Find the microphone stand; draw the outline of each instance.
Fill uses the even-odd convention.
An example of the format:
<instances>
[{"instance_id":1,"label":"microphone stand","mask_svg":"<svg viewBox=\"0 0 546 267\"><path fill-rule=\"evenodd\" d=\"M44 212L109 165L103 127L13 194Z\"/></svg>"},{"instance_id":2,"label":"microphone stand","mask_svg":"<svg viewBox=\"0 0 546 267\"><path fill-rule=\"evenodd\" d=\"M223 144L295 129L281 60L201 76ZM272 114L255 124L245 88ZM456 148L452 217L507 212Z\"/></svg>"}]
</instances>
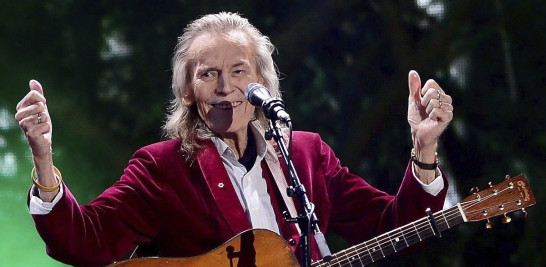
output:
<instances>
[{"instance_id":1,"label":"microphone stand","mask_svg":"<svg viewBox=\"0 0 546 267\"><path fill-rule=\"evenodd\" d=\"M308 199L304 185L301 183L291 159L282 134L281 129L275 121L269 119L269 130L266 131L266 139L271 139L271 137L276 141L288 168L290 181L292 185L287 188L287 193L289 197L296 196L301 204L302 208L301 211L296 218L285 217L285 221L288 223L298 223L300 227L301 231L299 242L299 247L301 248L302 258L302 267L311 267L311 248L310 237L311 230L313 230L315 239L322 257L326 261L330 261L332 257L323 234L320 231L318 224L318 220L314 212L315 206ZM291 132L292 126L290 121L287 122Z\"/></svg>"}]
</instances>

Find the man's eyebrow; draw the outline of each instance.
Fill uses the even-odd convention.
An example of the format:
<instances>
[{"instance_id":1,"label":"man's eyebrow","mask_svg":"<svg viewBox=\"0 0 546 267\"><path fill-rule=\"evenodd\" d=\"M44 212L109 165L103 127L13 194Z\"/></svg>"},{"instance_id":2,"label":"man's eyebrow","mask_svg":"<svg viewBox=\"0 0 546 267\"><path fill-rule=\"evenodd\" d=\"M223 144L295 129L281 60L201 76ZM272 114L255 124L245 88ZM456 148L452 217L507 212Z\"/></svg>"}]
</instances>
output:
<instances>
[{"instance_id":1,"label":"man's eyebrow","mask_svg":"<svg viewBox=\"0 0 546 267\"><path fill-rule=\"evenodd\" d=\"M202 73L210 71L218 71L221 69L216 67L210 66L199 66L201 67L197 67L196 70L198 73ZM235 68L243 66L249 66L248 62L244 61L239 61L231 66L230 68Z\"/></svg>"},{"instance_id":2,"label":"man's eyebrow","mask_svg":"<svg viewBox=\"0 0 546 267\"><path fill-rule=\"evenodd\" d=\"M249 64L247 62L243 61L236 63L232 65L232 68L243 66L249 66Z\"/></svg>"}]
</instances>

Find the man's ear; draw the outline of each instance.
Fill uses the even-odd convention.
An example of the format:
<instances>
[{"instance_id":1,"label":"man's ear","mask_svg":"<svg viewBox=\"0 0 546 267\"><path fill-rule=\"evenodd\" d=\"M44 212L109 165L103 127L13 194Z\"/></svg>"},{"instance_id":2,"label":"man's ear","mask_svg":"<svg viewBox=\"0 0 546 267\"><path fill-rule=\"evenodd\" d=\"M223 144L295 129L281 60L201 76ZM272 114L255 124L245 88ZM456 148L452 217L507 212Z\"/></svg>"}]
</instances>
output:
<instances>
[{"instance_id":1,"label":"man's ear","mask_svg":"<svg viewBox=\"0 0 546 267\"><path fill-rule=\"evenodd\" d=\"M193 88L190 87L192 86L186 86L186 89L183 91L185 91L182 96L182 104L188 107L192 106L195 101L195 97L193 92Z\"/></svg>"}]
</instances>

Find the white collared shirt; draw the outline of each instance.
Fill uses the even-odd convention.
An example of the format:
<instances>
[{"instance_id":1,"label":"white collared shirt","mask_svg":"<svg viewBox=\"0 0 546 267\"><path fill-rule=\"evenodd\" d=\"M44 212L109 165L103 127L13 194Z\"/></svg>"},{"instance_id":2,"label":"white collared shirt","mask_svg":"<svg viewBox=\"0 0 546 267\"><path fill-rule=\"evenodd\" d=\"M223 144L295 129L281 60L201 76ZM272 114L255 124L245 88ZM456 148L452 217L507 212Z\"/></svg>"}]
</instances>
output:
<instances>
[{"instance_id":1,"label":"white collared shirt","mask_svg":"<svg viewBox=\"0 0 546 267\"><path fill-rule=\"evenodd\" d=\"M267 188L267 184L262 171L261 162L265 156L267 149L266 140L258 130L252 126L250 127L256 143L257 156L252 167L247 171L246 167L239 162L237 157L232 149L224 142L220 138L214 137L211 139L218 151L241 204L253 228L268 229L280 234L275 214Z\"/></svg>"}]
</instances>

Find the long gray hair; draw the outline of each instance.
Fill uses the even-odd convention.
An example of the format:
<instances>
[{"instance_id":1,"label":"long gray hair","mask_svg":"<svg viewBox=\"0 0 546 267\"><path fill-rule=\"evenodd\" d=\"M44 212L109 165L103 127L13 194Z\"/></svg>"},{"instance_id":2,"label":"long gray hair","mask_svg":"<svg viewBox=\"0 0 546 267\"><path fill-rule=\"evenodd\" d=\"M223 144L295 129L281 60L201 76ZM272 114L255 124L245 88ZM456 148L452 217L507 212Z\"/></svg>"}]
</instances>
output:
<instances>
[{"instance_id":1,"label":"long gray hair","mask_svg":"<svg viewBox=\"0 0 546 267\"><path fill-rule=\"evenodd\" d=\"M264 35L246 19L235 13L222 12L217 14L206 15L192 22L185 28L183 33L178 39L172 60L173 74L171 87L175 98L170 101L167 118L163 127L164 135L168 138L181 140L181 149L186 160L192 162L197 151L200 147L197 141L210 139L214 135L199 115L195 103L190 106L184 105L184 97L188 90L192 90L189 81L191 79L188 62L191 60L188 51L193 41L203 33L228 33L235 30L246 33L254 47L258 75L263 78L265 85L274 97L280 97L278 72L271 56L275 49L268 37ZM252 123L265 128L267 124L267 120L261 108L256 108Z\"/></svg>"}]
</instances>

